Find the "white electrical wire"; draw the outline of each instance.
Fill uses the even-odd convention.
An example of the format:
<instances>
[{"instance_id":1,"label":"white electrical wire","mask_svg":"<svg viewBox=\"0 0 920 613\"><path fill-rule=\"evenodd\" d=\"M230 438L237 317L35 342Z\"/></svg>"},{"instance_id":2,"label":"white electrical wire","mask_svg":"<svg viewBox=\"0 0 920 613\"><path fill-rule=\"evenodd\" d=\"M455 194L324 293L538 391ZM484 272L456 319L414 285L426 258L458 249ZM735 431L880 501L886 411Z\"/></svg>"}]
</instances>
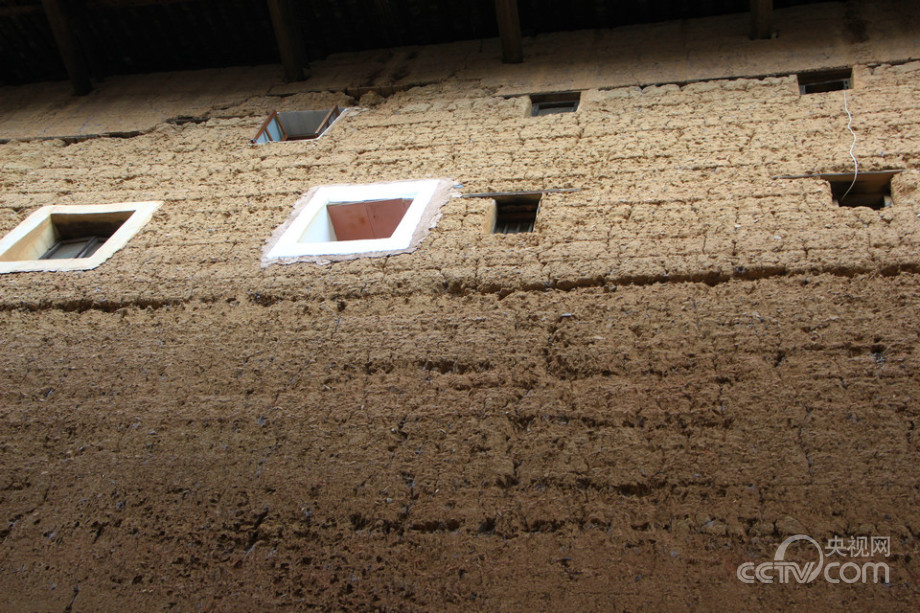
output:
<instances>
[{"instance_id":1,"label":"white electrical wire","mask_svg":"<svg viewBox=\"0 0 920 613\"><path fill-rule=\"evenodd\" d=\"M839 201L843 201L853 188L856 182L859 168L857 159L854 154L854 150L857 140L857 136L852 127L852 115L848 107L846 90L843 90L844 106L846 112L848 116L848 123L847 127L853 137L853 141L851 145L849 153L854 163L854 176L851 184Z\"/></svg>"}]
</instances>

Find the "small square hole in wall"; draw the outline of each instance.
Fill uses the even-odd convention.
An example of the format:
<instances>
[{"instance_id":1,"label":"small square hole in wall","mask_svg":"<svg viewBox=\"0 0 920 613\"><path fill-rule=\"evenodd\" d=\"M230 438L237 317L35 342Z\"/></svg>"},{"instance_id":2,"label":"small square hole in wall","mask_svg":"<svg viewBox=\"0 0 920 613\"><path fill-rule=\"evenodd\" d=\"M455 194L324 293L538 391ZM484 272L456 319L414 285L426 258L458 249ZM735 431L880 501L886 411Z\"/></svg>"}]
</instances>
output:
<instances>
[{"instance_id":1,"label":"small square hole in wall","mask_svg":"<svg viewBox=\"0 0 920 613\"><path fill-rule=\"evenodd\" d=\"M852 173L834 174L824 174L819 176L829 182L834 202L840 206L853 207L867 207L878 210L892 205L891 192L891 180L898 171L875 171L875 172L858 173L854 184Z\"/></svg>"},{"instance_id":2,"label":"small square hole in wall","mask_svg":"<svg viewBox=\"0 0 920 613\"><path fill-rule=\"evenodd\" d=\"M315 139L322 135L342 113L337 106L331 109L319 110L273 112L265 121L256 135L251 141L256 144L264 144L270 142Z\"/></svg>"},{"instance_id":3,"label":"small square hole in wall","mask_svg":"<svg viewBox=\"0 0 920 613\"><path fill-rule=\"evenodd\" d=\"M0 273L11 272L70 270L88 270L98 266L126 244L150 218L160 203L155 202L97 205L47 206L36 211L0 241Z\"/></svg>"},{"instance_id":4,"label":"small square hole in wall","mask_svg":"<svg viewBox=\"0 0 920 613\"><path fill-rule=\"evenodd\" d=\"M512 234L533 232L541 198L541 193L500 196L495 197L496 211L493 233L500 234Z\"/></svg>"},{"instance_id":5,"label":"small square hole in wall","mask_svg":"<svg viewBox=\"0 0 920 613\"><path fill-rule=\"evenodd\" d=\"M542 116L565 113L575 112L579 106L580 98L580 91L562 92L543 94L530 94L531 108L531 116Z\"/></svg>"},{"instance_id":6,"label":"small square hole in wall","mask_svg":"<svg viewBox=\"0 0 920 613\"><path fill-rule=\"evenodd\" d=\"M800 94L809 94L845 90L852 88L852 68L832 70L800 73L796 76L799 84Z\"/></svg>"}]
</instances>

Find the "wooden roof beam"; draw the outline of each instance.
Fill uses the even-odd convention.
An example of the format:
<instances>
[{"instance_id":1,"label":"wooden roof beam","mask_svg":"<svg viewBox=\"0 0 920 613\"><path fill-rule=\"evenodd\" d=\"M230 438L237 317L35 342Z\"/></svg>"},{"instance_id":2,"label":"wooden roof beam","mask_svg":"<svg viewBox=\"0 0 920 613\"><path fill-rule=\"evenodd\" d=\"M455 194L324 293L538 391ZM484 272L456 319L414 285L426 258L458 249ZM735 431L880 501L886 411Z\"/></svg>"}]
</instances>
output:
<instances>
[{"instance_id":1,"label":"wooden roof beam","mask_svg":"<svg viewBox=\"0 0 920 613\"><path fill-rule=\"evenodd\" d=\"M76 32L76 26L71 14L62 0L42 0L42 5L73 88L74 93L78 95L87 95L92 89L87 63Z\"/></svg>"},{"instance_id":2,"label":"wooden roof beam","mask_svg":"<svg viewBox=\"0 0 920 613\"><path fill-rule=\"evenodd\" d=\"M523 61L522 39L517 0L496 0L496 13L502 49L502 61L506 63L519 63Z\"/></svg>"},{"instance_id":3,"label":"wooden roof beam","mask_svg":"<svg viewBox=\"0 0 920 613\"><path fill-rule=\"evenodd\" d=\"M774 31L773 14L773 0L750 0L751 26L750 39L768 39L772 37Z\"/></svg>"},{"instance_id":4,"label":"wooden roof beam","mask_svg":"<svg viewBox=\"0 0 920 613\"><path fill-rule=\"evenodd\" d=\"M294 6L290 0L267 0L269 10L284 71L285 81L300 81L306 78L305 69L305 52L300 24L297 18Z\"/></svg>"}]
</instances>

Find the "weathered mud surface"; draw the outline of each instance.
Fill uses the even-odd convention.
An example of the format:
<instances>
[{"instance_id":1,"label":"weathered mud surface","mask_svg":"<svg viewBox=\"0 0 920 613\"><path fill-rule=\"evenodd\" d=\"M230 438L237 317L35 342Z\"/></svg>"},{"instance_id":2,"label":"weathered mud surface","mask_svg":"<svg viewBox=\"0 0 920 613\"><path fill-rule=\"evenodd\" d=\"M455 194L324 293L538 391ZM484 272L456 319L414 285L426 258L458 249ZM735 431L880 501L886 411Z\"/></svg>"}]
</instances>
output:
<instances>
[{"instance_id":1,"label":"weathered mud surface","mask_svg":"<svg viewBox=\"0 0 920 613\"><path fill-rule=\"evenodd\" d=\"M545 292L366 300L192 303L106 312L45 310L3 312L4 343L0 461L1 563L5 610L134 610L631 610L807 607L909 610L917 603L918 461L917 421L920 284L914 275L845 278L827 276L730 282L712 287L693 283ZM741 562L769 560L784 535L891 535L891 585L747 586L735 579Z\"/></svg>"}]
</instances>

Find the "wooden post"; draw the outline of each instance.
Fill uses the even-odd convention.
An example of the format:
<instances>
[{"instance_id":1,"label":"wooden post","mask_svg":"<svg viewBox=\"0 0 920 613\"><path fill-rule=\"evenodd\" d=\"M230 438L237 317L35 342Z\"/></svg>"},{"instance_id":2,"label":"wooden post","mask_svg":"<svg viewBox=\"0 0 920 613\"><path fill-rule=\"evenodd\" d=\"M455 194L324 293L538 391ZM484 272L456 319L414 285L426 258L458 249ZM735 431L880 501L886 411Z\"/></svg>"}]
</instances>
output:
<instances>
[{"instance_id":1,"label":"wooden post","mask_svg":"<svg viewBox=\"0 0 920 613\"><path fill-rule=\"evenodd\" d=\"M496 13L502 48L502 60L506 63L519 63L523 61L522 40L517 0L496 0Z\"/></svg>"},{"instance_id":2,"label":"wooden post","mask_svg":"<svg viewBox=\"0 0 920 613\"><path fill-rule=\"evenodd\" d=\"M48 20L62 59L72 84L74 93L78 95L87 95L92 89L87 64L77 36L74 24L61 0L42 0L42 5Z\"/></svg>"},{"instance_id":3,"label":"wooden post","mask_svg":"<svg viewBox=\"0 0 920 613\"><path fill-rule=\"evenodd\" d=\"M751 24L751 30L750 35L751 39L767 39L772 37L773 33L773 0L750 0Z\"/></svg>"},{"instance_id":4,"label":"wooden post","mask_svg":"<svg viewBox=\"0 0 920 613\"><path fill-rule=\"evenodd\" d=\"M285 80L290 81L299 81L305 79L304 65L305 61L305 54L300 26L293 6L289 0L268 0L268 6L284 70Z\"/></svg>"}]
</instances>

